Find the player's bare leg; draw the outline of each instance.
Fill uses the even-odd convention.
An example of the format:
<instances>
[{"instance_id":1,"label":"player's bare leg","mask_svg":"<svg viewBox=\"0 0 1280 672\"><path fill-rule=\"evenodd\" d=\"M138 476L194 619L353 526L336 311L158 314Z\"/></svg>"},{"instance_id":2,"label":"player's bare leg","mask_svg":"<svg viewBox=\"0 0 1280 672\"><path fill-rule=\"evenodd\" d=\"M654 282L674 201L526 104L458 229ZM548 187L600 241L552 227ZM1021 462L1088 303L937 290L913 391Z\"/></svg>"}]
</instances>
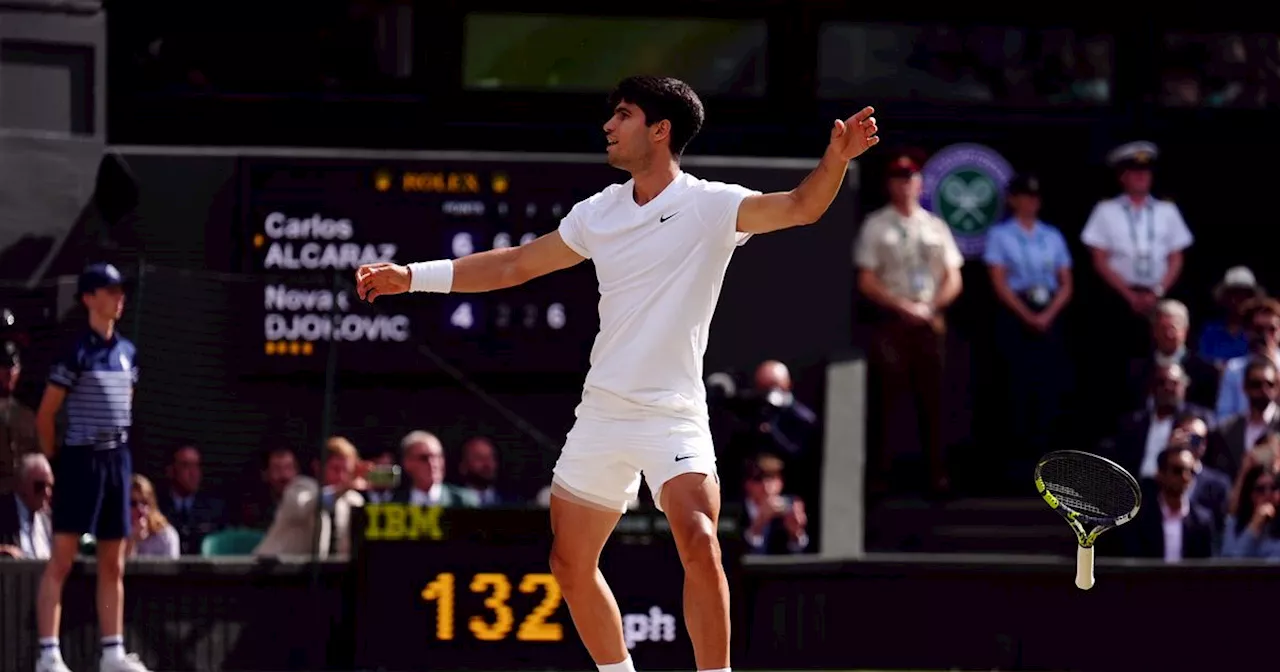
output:
<instances>
[{"instance_id":1,"label":"player's bare leg","mask_svg":"<svg viewBox=\"0 0 1280 672\"><path fill-rule=\"evenodd\" d=\"M105 541L99 540L97 548L98 569L96 602L101 636L105 638L115 636L123 636L123 576L126 546L124 540L113 540Z\"/></svg>"},{"instance_id":2,"label":"player's bare leg","mask_svg":"<svg viewBox=\"0 0 1280 672\"><path fill-rule=\"evenodd\" d=\"M670 524L685 572L683 599L686 626L692 641L697 669L701 671L726 669L730 667L730 600L728 584L723 567L717 531L721 504L719 483L715 476L697 473L685 473L668 480L661 488L661 503Z\"/></svg>"},{"instance_id":3,"label":"player's bare leg","mask_svg":"<svg viewBox=\"0 0 1280 672\"><path fill-rule=\"evenodd\" d=\"M60 627L63 587L78 552L79 534L55 533L52 540L50 560L46 564L39 586L37 601L37 628L41 652L37 667L41 672L66 670L61 655L58 639Z\"/></svg>"},{"instance_id":4,"label":"player's bare leg","mask_svg":"<svg viewBox=\"0 0 1280 672\"><path fill-rule=\"evenodd\" d=\"M552 531L554 536L550 561L551 570L561 590L578 633L594 662L602 668L630 661L624 638L619 607L598 566L600 554L621 517L621 512L608 511L569 499L553 490L550 505Z\"/></svg>"}]
</instances>

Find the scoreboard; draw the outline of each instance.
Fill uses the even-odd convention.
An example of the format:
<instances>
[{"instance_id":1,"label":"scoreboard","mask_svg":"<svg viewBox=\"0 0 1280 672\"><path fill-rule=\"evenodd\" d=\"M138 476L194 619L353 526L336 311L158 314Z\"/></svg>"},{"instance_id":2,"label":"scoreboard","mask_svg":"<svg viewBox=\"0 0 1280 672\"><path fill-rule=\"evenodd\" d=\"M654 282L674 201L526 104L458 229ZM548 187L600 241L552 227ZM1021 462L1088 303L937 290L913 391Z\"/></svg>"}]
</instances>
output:
<instances>
[{"instance_id":1,"label":"scoreboard","mask_svg":"<svg viewBox=\"0 0 1280 672\"><path fill-rule=\"evenodd\" d=\"M598 286L591 260L510 289L480 294L410 294L379 298L371 306L355 294L355 270L364 263L453 259L492 249L519 246L554 230L573 204L628 176L604 163L603 156L457 153L372 154L358 157L244 156L239 159L242 269L251 278L243 304L263 307L244 323L255 325L246 364L257 373L280 374L325 370L331 347L336 349L338 371L416 375L451 367L469 374L584 373L598 326ZM764 191L794 187L815 164L797 165L797 160L725 159L686 156L684 166L700 178L740 183Z\"/></svg>"},{"instance_id":2,"label":"scoreboard","mask_svg":"<svg viewBox=\"0 0 1280 672\"><path fill-rule=\"evenodd\" d=\"M591 261L511 289L482 294L416 294L381 298L370 306L355 295L355 271L361 264L459 258L476 252L522 245L557 228L560 218L576 203L623 175L603 164L474 161L248 160L244 169L244 231L247 271L263 277L254 305L262 305L257 353L260 368L275 372L323 368L328 346L337 344L341 365L373 373L417 372L439 367L440 360L467 372L559 372L584 370L598 324L596 282Z\"/></svg>"}]
</instances>

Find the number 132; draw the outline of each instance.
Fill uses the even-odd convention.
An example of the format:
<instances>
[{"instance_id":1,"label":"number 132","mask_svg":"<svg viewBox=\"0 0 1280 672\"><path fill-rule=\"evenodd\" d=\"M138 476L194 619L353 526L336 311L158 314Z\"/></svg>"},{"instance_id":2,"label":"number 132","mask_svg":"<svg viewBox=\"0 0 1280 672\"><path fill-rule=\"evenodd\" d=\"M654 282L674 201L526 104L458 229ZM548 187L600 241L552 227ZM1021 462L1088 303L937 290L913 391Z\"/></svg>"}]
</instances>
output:
<instances>
[{"instance_id":1,"label":"number 132","mask_svg":"<svg viewBox=\"0 0 1280 672\"><path fill-rule=\"evenodd\" d=\"M514 612L507 602L511 597L512 584L504 573L480 573L473 576L469 588L474 593L489 593L483 604L496 616L491 624L478 615L469 619L469 628L478 641L498 641L504 639L510 632L514 623ZM563 641L563 625L545 622L559 607L562 597L561 590L550 573L524 574L519 586L520 592L530 594L545 589L545 597L520 624L515 637L521 641ZM445 641L454 640L456 593L456 579L454 573L440 573L422 590L421 598L436 603L436 639Z\"/></svg>"}]
</instances>

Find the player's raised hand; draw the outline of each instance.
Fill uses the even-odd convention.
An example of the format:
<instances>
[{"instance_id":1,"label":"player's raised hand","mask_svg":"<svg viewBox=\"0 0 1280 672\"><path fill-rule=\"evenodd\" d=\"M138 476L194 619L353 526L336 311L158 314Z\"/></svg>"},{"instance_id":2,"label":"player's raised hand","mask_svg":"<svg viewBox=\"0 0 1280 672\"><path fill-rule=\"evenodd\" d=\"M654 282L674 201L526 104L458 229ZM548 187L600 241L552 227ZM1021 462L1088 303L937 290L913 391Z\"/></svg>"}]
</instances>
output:
<instances>
[{"instance_id":1,"label":"player's raised hand","mask_svg":"<svg viewBox=\"0 0 1280 672\"><path fill-rule=\"evenodd\" d=\"M879 143L877 120L873 117L874 109L868 106L846 120L836 120L831 131L830 148L841 158L847 161L856 158L872 147Z\"/></svg>"},{"instance_id":2,"label":"player's raised hand","mask_svg":"<svg viewBox=\"0 0 1280 672\"><path fill-rule=\"evenodd\" d=\"M360 299L370 302L381 296L399 294L409 291L411 278L409 270L406 266L383 262L364 265L358 268L356 273L357 293Z\"/></svg>"}]
</instances>

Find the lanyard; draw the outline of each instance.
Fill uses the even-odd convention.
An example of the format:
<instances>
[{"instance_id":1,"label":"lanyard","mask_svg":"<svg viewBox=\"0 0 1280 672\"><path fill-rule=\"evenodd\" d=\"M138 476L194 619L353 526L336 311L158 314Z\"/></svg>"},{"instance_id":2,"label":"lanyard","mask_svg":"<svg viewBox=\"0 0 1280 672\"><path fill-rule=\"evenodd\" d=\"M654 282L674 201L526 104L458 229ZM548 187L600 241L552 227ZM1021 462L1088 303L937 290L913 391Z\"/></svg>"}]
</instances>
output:
<instances>
[{"instance_id":1,"label":"lanyard","mask_svg":"<svg viewBox=\"0 0 1280 672\"><path fill-rule=\"evenodd\" d=\"M1135 213L1130 203L1123 203L1122 207L1128 220L1131 239L1133 243L1135 256L1139 256L1140 249L1138 231L1138 223L1141 218L1140 214ZM1147 229L1147 242L1146 255L1154 256L1155 232L1154 208L1149 201L1142 206L1142 211L1149 213L1149 225Z\"/></svg>"},{"instance_id":2,"label":"lanyard","mask_svg":"<svg viewBox=\"0 0 1280 672\"><path fill-rule=\"evenodd\" d=\"M1048 250L1048 245L1042 235L1043 231L1038 221L1029 234L1024 234L1019 224L1014 224L1020 229L1014 234L1020 245L1026 268L1033 287L1038 286L1048 288L1051 283L1052 275L1052 257ZM1042 258L1043 264L1036 264L1036 259L1032 253L1032 248L1038 248L1043 254ZM1032 239L1028 242L1028 235Z\"/></svg>"},{"instance_id":3,"label":"lanyard","mask_svg":"<svg viewBox=\"0 0 1280 672\"><path fill-rule=\"evenodd\" d=\"M927 264L927 259L926 248L922 234L915 239L915 251L914 258L910 260L912 266L918 269ZM899 233L901 237L904 249L910 236L906 226L902 223L904 219L901 215L895 212L892 224Z\"/></svg>"}]
</instances>

